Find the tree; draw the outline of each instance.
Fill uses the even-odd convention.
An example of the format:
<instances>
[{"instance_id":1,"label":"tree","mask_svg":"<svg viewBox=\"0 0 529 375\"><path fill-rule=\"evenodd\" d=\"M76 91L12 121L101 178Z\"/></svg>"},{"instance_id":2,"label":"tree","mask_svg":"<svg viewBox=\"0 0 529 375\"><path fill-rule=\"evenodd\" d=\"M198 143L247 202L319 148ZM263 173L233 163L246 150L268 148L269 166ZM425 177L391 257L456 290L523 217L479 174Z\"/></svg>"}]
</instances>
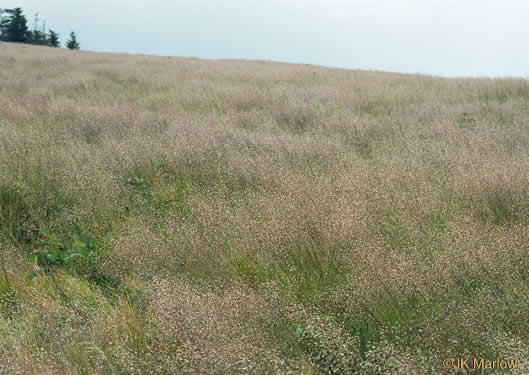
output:
<instances>
[{"instance_id":1,"label":"tree","mask_svg":"<svg viewBox=\"0 0 529 375\"><path fill-rule=\"evenodd\" d=\"M22 43L26 42L26 38L28 30L27 21L25 17L21 8L16 8L12 9L5 9L4 12L10 15L7 18L3 19L0 25L2 31L2 35L5 36L5 40L11 42L15 42Z\"/></svg>"},{"instance_id":2,"label":"tree","mask_svg":"<svg viewBox=\"0 0 529 375\"><path fill-rule=\"evenodd\" d=\"M9 22L9 20L6 15L8 13L6 9L0 9L0 40L5 41L7 40L7 26Z\"/></svg>"},{"instance_id":3,"label":"tree","mask_svg":"<svg viewBox=\"0 0 529 375\"><path fill-rule=\"evenodd\" d=\"M47 45L48 43L45 30L46 26L45 25L45 20L42 24L42 27L40 31L39 28L39 14L38 11L35 15L34 22L34 27L32 31L28 31L27 33L27 37L26 38L28 43L32 44L41 45Z\"/></svg>"},{"instance_id":4,"label":"tree","mask_svg":"<svg viewBox=\"0 0 529 375\"><path fill-rule=\"evenodd\" d=\"M58 34L53 30L50 29L49 32L47 40L49 46L54 47L60 47L59 34Z\"/></svg>"},{"instance_id":5,"label":"tree","mask_svg":"<svg viewBox=\"0 0 529 375\"><path fill-rule=\"evenodd\" d=\"M80 45L77 39L76 33L72 31L70 34L70 38L66 43L66 47L71 50L76 50L80 49Z\"/></svg>"}]
</instances>

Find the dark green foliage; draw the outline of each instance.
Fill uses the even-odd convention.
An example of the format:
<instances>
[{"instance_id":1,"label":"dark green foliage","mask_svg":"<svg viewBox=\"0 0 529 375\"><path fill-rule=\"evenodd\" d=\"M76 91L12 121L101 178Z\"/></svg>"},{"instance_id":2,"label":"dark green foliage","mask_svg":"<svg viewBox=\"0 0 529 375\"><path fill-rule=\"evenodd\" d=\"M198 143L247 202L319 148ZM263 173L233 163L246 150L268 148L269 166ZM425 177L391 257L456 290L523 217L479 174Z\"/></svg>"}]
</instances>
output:
<instances>
[{"instance_id":1,"label":"dark green foliage","mask_svg":"<svg viewBox=\"0 0 529 375\"><path fill-rule=\"evenodd\" d=\"M50 47L56 47L54 48L60 47L59 34L58 34L53 30L50 29L48 35L47 42Z\"/></svg>"},{"instance_id":2,"label":"dark green foliage","mask_svg":"<svg viewBox=\"0 0 529 375\"><path fill-rule=\"evenodd\" d=\"M73 262L74 260L81 259L87 259L95 255L103 247L103 243L100 241L89 239L83 234L66 240L56 239L52 239L42 236L34 246L33 252L30 256L31 261L36 261L37 265L47 270L53 267Z\"/></svg>"},{"instance_id":3,"label":"dark green foliage","mask_svg":"<svg viewBox=\"0 0 529 375\"><path fill-rule=\"evenodd\" d=\"M0 26L2 33L2 37L5 41L22 43L26 42L28 30L27 21L25 17L21 8L15 8L13 9L5 9L4 11L8 16L1 21Z\"/></svg>"},{"instance_id":4,"label":"dark green foliage","mask_svg":"<svg viewBox=\"0 0 529 375\"><path fill-rule=\"evenodd\" d=\"M32 31L28 31L27 36L27 42L31 44L40 45L48 45L47 36L45 30L45 22L42 26L41 30L38 29L39 25L38 11L35 16L34 23L34 27Z\"/></svg>"},{"instance_id":5,"label":"dark green foliage","mask_svg":"<svg viewBox=\"0 0 529 375\"><path fill-rule=\"evenodd\" d=\"M78 226L74 226L66 232L61 234L50 234L50 237L42 236L34 243L30 249L29 260L34 261L41 271L47 274L52 274L57 268L61 268L98 286L108 297L113 295L121 284L120 278L102 271L101 264L108 252L108 248L104 240L89 233L85 230ZM31 279L37 276L39 273L34 273L28 276Z\"/></svg>"},{"instance_id":6,"label":"dark green foliage","mask_svg":"<svg viewBox=\"0 0 529 375\"><path fill-rule=\"evenodd\" d=\"M7 40L7 36L6 32L9 21L7 9L0 9L0 41L5 41Z\"/></svg>"},{"instance_id":7,"label":"dark green foliage","mask_svg":"<svg viewBox=\"0 0 529 375\"><path fill-rule=\"evenodd\" d=\"M48 34L45 29L45 24L39 29L39 25L38 12L35 17L34 30L29 30L27 26L27 20L21 8L15 8L13 9L0 9L0 40L9 42L26 43L45 46L58 47L60 46L59 35L51 29ZM76 42L77 50L79 47L78 41Z\"/></svg>"},{"instance_id":8,"label":"dark green foliage","mask_svg":"<svg viewBox=\"0 0 529 375\"><path fill-rule=\"evenodd\" d=\"M32 30L34 31L28 31L26 35L26 42L30 44L39 45L47 45L48 43L45 33L41 31L37 30Z\"/></svg>"},{"instance_id":9,"label":"dark green foliage","mask_svg":"<svg viewBox=\"0 0 529 375\"><path fill-rule=\"evenodd\" d=\"M77 37L76 33L72 31L70 34L70 38L66 43L66 47L71 50L78 50L80 49L80 45L78 41L77 42Z\"/></svg>"}]
</instances>

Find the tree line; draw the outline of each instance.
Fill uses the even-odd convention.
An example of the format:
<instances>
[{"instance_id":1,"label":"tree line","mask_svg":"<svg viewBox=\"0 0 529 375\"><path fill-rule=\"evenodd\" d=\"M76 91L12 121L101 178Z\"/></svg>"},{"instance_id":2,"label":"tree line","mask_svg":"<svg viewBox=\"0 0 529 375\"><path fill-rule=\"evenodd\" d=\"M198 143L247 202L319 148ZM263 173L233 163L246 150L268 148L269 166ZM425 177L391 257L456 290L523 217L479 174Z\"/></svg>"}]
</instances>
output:
<instances>
[{"instance_id":1,"label":"tree line","mask_svg":"<svg viewBox=\"0 0 529 375\"><path fill-rule=\"evenodd\" d=\"M59 34L52 29L46 30L46 22L39 23L38 12L35 16L33 30L29 29L27 20L22 9L17 7L12 9L0 9L0 41L22 43L48 46L53 47L60 47L61 45ZM66 48L73 50L80 50L80 43L78 42L76 33L72 31L68 39L65 44Z\"/></svg>"}]
</instances>

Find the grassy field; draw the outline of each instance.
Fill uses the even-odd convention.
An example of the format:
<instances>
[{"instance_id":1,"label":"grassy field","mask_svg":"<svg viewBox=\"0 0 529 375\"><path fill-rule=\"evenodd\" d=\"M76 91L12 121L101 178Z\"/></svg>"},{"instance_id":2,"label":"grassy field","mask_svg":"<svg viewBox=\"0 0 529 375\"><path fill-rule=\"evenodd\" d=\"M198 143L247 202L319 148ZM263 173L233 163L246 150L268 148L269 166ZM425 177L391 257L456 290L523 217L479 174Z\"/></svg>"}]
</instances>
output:
<instances>
[{"instance_id":1,"label":"grassy field","mask_svg":"<svg viewBox=\"0 0 529 375\"><path fill-rule=\"evenodd\" d=\"M456 372L443 366L444 359L469 359L467 373L529 373L529 81L504 79L452 79L263 62L224 61L93 53L0 43L0 374L439 374ZM496 369L474 369L474 359L486 366L496 360ZM502 360L515 361L516 369L497 369Z\"/></svg>"}]
</instances>

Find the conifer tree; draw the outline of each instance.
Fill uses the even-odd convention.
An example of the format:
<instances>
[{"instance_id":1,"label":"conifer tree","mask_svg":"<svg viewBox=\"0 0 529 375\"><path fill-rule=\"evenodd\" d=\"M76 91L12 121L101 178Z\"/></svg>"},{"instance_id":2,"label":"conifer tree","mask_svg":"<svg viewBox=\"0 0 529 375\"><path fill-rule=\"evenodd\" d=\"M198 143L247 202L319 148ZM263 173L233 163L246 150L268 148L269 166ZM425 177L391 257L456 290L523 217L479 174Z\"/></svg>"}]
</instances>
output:
<instances>
[{"instance_id":1,"label":"conifer tree","mask_svg":"<svg viewBox=\"0 0 529 375\"><path fill-rule=\"evenodd\" d=\"M8 20L7 15L8 14L7 9L0 9L0 40L2 41L6 41L7 39L7 26L9 22L9 18Z\"/></svg>"},{"instance_id":2,"label":"conifer tree","mask_svg":"<svg viewBox=\"0 0 529 375\"><path fill-rule=\"evenodd\" d=\"M80 45L77 39L76 33L72 31L70 34L70 38L66 43L66 47L71 50L76 50L80 49Z\"/></svg>"},{"instance_id":3,"label":"conifer tree","mask_svg":"<svg viewBox=\"0 0 529 375\"><path fill-rule=\"evenodd\" d=\"M60 47L59 35L53 30L50 29L49 32L47 40L49 46L54 47Z\"/></svg>"},{"instance_id":4,"label":"conifer tree","mask_svg":"<svg viewBox=\"0 0 529 375\"><path fill-rule=\"evenodd\" d=\"M6 40L10 42L15 42L22 43L26 42L26 38L28 30L27 21L25 17L21 8L16 8L12 9L7 9L4 11L10 15L6 19L1 22L2 34L6 34Z\"/></svg>"},{"instance_id":5,"label":"conifer tree","mask_svg":"<svg viewBox=\"0 0 529 375\"><path fill-rule=\"evenodd\" d=\"M32 31L28 31L27 34L26 38L28 43L32 44L41 45L48 45L45 28L46 28L45 24L45 20L42 24L42 27L40 31L39 28L39 14L38 11L35 15L34 23L34 27Z\"/></svg>"}]
</instances>

